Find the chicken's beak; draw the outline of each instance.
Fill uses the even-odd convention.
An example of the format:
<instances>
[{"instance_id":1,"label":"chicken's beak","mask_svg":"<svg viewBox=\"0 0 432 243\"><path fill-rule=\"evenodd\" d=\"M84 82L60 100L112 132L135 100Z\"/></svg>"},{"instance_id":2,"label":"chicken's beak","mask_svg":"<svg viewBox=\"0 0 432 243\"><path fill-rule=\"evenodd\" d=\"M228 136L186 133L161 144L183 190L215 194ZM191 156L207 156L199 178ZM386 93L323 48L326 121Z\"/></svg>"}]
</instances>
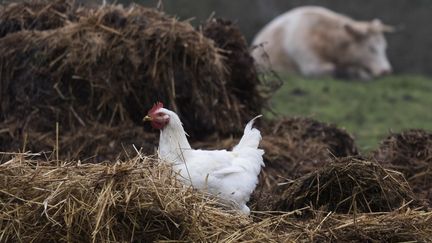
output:
<instances>
[{"instance_id":1,"label":"chicken's beak","mask_svg":"<svg viewBox=\"0 0 432 243\"><path fill-rule=\"evenodd\" d=\"M151 121L154 119L152 117L147 115L147 117L146 115L143 119L144 122Z\"/></svg>"}]
</instances>

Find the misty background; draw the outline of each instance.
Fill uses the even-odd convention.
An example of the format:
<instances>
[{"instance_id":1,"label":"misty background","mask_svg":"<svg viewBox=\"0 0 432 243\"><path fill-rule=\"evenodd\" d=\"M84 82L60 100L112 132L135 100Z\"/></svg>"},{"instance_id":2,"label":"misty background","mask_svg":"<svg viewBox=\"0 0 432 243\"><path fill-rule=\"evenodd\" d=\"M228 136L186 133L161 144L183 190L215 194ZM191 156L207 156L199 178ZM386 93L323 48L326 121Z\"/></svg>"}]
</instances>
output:
<instances>
[{"instance_id":1,"label":"misty background","mask_svg":"<svg viewBox=\"0 0 432 243\"><path fill-rule=\"evenodd\" d=\"M195 25L208 19L213 13L217 17L225 18L236 22L250 44L255 34L267 23L277 16L297 6L312 5L324 6L334 11L347 15L356 20L371 20L377 17L386 24L396 27L397 31L386 35L388 43L388 56L395 73L432 75L432 1L427 0L310 0L166 0L161 2L163 10L169 14L176 16L181 20L195 18L191 21ZM159 0L117 0L125 5L135 2L146 6L154 7L158 4Z\"/></svg>"}]
</instances>

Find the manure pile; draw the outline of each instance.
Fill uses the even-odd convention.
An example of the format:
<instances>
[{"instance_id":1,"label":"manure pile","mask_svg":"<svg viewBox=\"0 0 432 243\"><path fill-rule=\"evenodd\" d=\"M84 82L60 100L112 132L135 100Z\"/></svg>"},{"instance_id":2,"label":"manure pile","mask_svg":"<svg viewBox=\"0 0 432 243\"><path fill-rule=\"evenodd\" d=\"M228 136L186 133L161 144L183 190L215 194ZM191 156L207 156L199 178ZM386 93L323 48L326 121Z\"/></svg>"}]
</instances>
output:
<instances>
[{"instance_id":1,"label":"manure pile","mask_svg":"<svg viewBox=\"0 0 432 243\"><path fill-rule=\"evenodd\" d=\"M342 213L355 213L390 212L408 204L417 207L422 205L417 200L401 173L394 171L387 170L375 163L349 158L336 160L321 168L297 179L282 192L281 201L279 207L280 210L290 211L309 206L314 209Z\"/></svg>"},{"instance_id":2,"label":"manure pile","mask_svg":"<svg viewBox=\"0 0 432 243\"><path fill-rule=\"evenodd\" d=\"M59 28L64 26L69 22L76 22L85 11L85 9L80 8L74 4L74 1L62 0L58 0L56 1L36 1L30 2L12 3L6 6L2 6L0 9L0 14L1 18L0 23L0 38L5 36L8 34L24 30L46 30Z\"/></svg>"},{"instance_id":3,"label":"manure pile","mask_svg":"<svg viewBox=\"0 0 432 243\"><path fill-rule=\"evenodd\" d=\"M92 158L96 161L116 158L119 153L125 159L125 151L120 145L108 149L104 143L96 147L97 139L80 139L91 134L98 134L97 127L112 128L111 135L120 138L119 144L128 144L129 128L137 135L143 126L141 120L154 102L161 101L180 115L187 131L194 139L202 139L212 134L240 134L246 121L260 112L264 102L258 91L259 82L252 60L247 51L247 43L237 28L230 23L216 20L202 25L202 32L192 27L189 23L176 20L159 11L136 5L125 8L119 5L109 5L96 9L79 7L70 1L38 1L9 4L1 9L0 26L3 36L0 40L0 151L59 151L61 159L85 159ZM137 146L143 147L150 154L157 141L145 135L135 140Z\"/></svg>"},{"instance_id":4,"label":"manure pile","mask_svg":"<svg viewBox=\"0 0 432 243\"><path fill-rule=\"evenodd\" d=\"M382 162L384 166L402 172L406 177L414 192L427 200L432 209L432 133L418 129L414 129L398 133L393 133L381 142L379 148L373 152L371 157L376 160Z\"/></svg>"}]
</instances>

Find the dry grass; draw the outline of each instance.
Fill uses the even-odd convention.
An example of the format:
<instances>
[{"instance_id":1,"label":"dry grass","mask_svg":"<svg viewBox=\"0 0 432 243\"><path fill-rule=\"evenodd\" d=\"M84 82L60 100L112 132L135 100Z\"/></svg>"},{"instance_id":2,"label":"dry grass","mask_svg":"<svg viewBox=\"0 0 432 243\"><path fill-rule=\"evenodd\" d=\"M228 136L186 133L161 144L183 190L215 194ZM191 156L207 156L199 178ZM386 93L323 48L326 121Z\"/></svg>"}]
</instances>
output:
<instances>
[{"instance_id":1,"label":"dry grass","mask_svg":"<svg viewBox=\"0 0 432 243\"><path fill-rule=\"evenodd\" d=\"M396 171L388 170L376 163L352 158L345 158L336 160L315 171L305 175L290 183L281 187L279 191L283 191L278 208L282 210L292 210L308 206L315 209L334 212L355 214L360 213L385 212L390 212L408 204L412 207L418 207L422 205L409 186L402 174Z\"/></svg>"},{"instance_id":2,"label":"dry grass","mask_svg":"<svg viewBox=\"0 0 432 243\"><path fill-rule=\"evenodd\" d=\"M0 38L12 33L24 30L45 30L54 29L62 27L70 22L74 22L78 21L80 16L83 16L86 12L84 8L79 8L73 0L57 0L53 1L45 0L35 0L31 1L22 1L0 6Z\"/></svg>"},{"instance_id":3,"label":"dry grass","mask_svg":"<svg viewBox=\"0 0 432 243\"><path fill-rule=\"evenodd\" d=\"M279 222L272 225L277 226L276 231L279 231L279 242L285 241L294 242L392 242L430 242L432 239L432 212L418 211L412 211L408 209L386 213L371 213L354 215L339 214L315 211L313 219L303 220L298 220L290 218L284 220L282 216L275 217L274 221Z\"/></svg>"},{"instance_id":4,"label":"dry grass","mask_svg":"<svg viewBox=\"0 0 432 243\"><path fill-rule=\"evenodd\" d=\"M213 22L205 26L205 33L217 41L212 40L186 22L179 21L159 11L136 5L126 8L119 5L110 5L96 9L78 8L71 2L60 0L54 2L42 0L5 5L1 10L0 25L7 33L0 41L0 122L2 126L0 133L0 149L4 151L23 151L24 147L40 151L50 151L56 145L51 142L56 137L55 128L57 121L61 135L59 143L73 146L62 147L60 157L64 159L84 159L95 156L105 157L114 160L116 155L97 152L111 149L103 144L94 150L90 148L99 141L72 139L100 132L94 127L103 127L112 134L117 133L120 138L128 135L115 127L128 127L138 131L143 125L140 121L155 101L161 101L181 116L186 129L193 139L201 139L211 134L240 134L247 120L260 113L263 104L256 87L259 83L252 60L247 51L247 44L236 26L222 22ZM88 150L72 150L72 148L88 147ZM147 143L142 135L139 143ZM252 94L242 91L246 86Z\"/></svg>"},{"instance_id":5,"label":"dry grass","mask_svg":"<svg viewBox=\"0 0 432 243\"><path fill-rule=\"evenodd\" d=\"M430 241L432 233L432 212L410 210L406 205L395 211L388 213L350 214L339 214L330 212L312 211L313 217L302 219L296 216L305 212L305 208L295 211L282 213L272 212L253 212L253 217L246 217L231 211L208 195L180 185L170 169L151 157L138 158L112 164L82 164L71 162L34 160L23 154L18 154L12 160L0 165L0 242L33 242L106 242L139 241L144 242L172 240L194 242L283 242L361 241L365 240L373 242L384 241L395 242L412 240L421 242Z\"/></svg>"},{"instance_id":6,"label":"dry grass","mask_svg":"<svg viewBox=\"0 0 432 243\"><path fill-rule=\"evenodd\" d=\"M398 133L394 133L390 135L380 143L380 147L372 153L371 157L375 160L383 164L383 166L400 171L404 174L414 191L429 202L429 204L432 208L432 133L418 129L414 129Z\"/></svg>"},{"instance_id":7,"label":"dry grass","mask_svg":"<svg viewBox=\"0 0 432 243\"><path fill-rule=\"evenodd\" d=\"M247 234L239 234L235 229L247 230L250 226L251 220L235 213L224 211L222 206L205 194L196 192L179 184L168 167L159 164L156 160L146 157L108 165L104 164L84 164L57 162L46 162L25 159L22 155L0 166L0 203L1 212L0 221L0 241L5 242L15 241L28 242L32 241L105 242L166 240L171 239L190 241L210 242L229 239L234 241L260 239L260 234L264 234L263 230L255 230Z\"/></svg>"}]
</instances>

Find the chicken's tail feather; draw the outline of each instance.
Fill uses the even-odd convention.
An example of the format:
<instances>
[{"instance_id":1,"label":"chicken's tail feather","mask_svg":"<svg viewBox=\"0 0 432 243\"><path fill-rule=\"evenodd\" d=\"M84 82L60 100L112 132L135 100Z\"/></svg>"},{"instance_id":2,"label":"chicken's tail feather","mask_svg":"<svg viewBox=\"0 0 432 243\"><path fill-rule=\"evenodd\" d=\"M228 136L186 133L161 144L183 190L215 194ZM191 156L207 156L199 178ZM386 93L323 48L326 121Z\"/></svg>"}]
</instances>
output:
<instances>
[{"instance_id":1,"label":"chicken's tail feather","mask_svg":"<svg viewBox=\"0 0 432 243\"><path fill-rule=\"evenodd\" d=\"M258 118L262 117L262 115L258 115L248 122L244 130L244 133L240 141L233 149L233 151L235 151L244 148L258 148L259 143L261 140L261 134L259 130L255 128L253 128L254 121Z\"/></svg>"}]
</instances>

